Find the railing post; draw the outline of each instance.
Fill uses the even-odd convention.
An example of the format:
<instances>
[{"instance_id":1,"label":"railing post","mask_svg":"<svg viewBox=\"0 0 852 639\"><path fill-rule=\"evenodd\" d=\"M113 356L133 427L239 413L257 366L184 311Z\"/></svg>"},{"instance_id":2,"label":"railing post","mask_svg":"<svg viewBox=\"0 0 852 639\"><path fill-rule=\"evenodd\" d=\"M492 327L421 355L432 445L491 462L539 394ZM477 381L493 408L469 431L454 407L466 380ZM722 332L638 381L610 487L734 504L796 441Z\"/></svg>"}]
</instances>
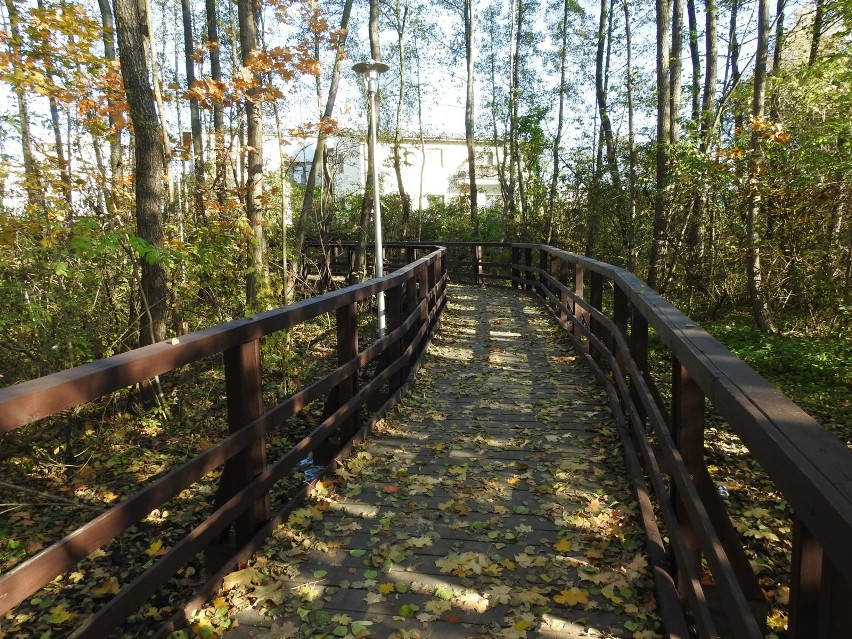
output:
<instances>
[{"instance_id":1,"label":"railing post","mask_svg":"<svg viewBox=\"0 0 852 639\"><path fill-rule=\"evenodd\" d=\"M386 301L387 335L389 334L400 326L402 322L402 304L403 298L401 284L390 289L385 293ZM391 342L385 354L385 367L391 366L399 357L401 353L401 342L405 340L403 336ZM402 385L403 375L403 371L401 370L389 377L388 384L389 395L391 395Z\"/></svg>"},{"instance_id":2,"label":"railing post","mask_svg":"<svg viewBox=\"0 0 852 639\"><path fill-rule=\"evenodd\" d=\"M430 269L429 265L423 265L417 273L417 304L420 305L425 298L426 301L420 313L420 325L429 323L429 303L428 299L430 288L429 289ZM415 327L419 330L419 325Z\"/></svg>"},{"instance_id":3,"label":"railing post","mask_svg":"<svg viewBox=\"0 0 852 639\"><path fill-rule=\"evenodd\" d=\"M235 433L259 417L263 411L261 373L260 340L256 339L223 352L229 435ZM216 507L221 506L249 483L252 479L266 470L266 446L265 437L259 437L254 443L226 462L215 501ZM235 521L235 540L237 549L243 546L253 537L260 525L269 518L269 506L268 495L264 495L248 507Z\"/></svg>"},{"instance_id":4,"label":"railing post","mask_svg":"<svg viewBox=\"0 0 852 639\"><path fill-rule=\"evenodd\" d=\"M418 273L412 273L410 278L406 280L405 284L403 309L402 316L403 321L406 321L414 311L418 302ZM412 341L419 327L415 321L408 331L405 337L404 348L408 348ZM403 369L403 379L407 378L411 368L408 364ZM413 351L410 361L417 357L417 353Z\"/></svg>"},{"instance_id":5,"label":"railing post","mask_svg":"<svg viewBox=\"0 0 852 639\"><path fill-rule=\"evenodd\" d=\"M849 605L852 600L852 589L827 557L820 544L797 515L793 512L793 539L788 634L791 639L831 639L847 635L852 625L852 610Z\"/></svg>"},{"instance_id":6,"label":"railing post","mask_svg":"<svg viewBox=\"0 0 852 639\"><path fill-rule=\"evenodd\" d=\"M603 304L603 276L598 273L593 271L591 275L591 287L589 301L590 305L596 310L601 311ZM598 321L589 313L588 323L590 332L599 338L601 337L601 327ZM600 363L600 355L590 340L589 345L589 352L596 362Z\"/></svg>"},{"instance_id":7,"label":"railing post","mask_svg":"<svg viewBox=\"0 0 852 639\"><path fill-rule=\"evenodd\" d=\"M477 284L484 284L483 255L483 248L481 244L476 244L474 247L474 282Z\"/></svg>"},{"instance_id":8,"label":"railing post","mask_svg":"<svg viewBox=\"0 0 852 639\"><path fill-rule=\"evenodd\" d=\"M511 268L512 288L516 289L520 287L519 277L520 279L520 271L519 266L521 257L520 248L512 245L511 252Z\"/></svg>"},{"instance_id":9,"label":"railing post","mask_svg":"<svg viewBox=\"0 0 852 639\"><path fill-rule=\"evenodd\" d=\"M580 326L585 322L588 315L577 301L572 301L572 312L574 317L573 322L573 333L578 340L583 340L583 333ZM579 262L575 264L574 285L574 292L577 297L584 299L584 267Z\"/></svg>"},{"instance_id":10,"label":"railing post","mask_svg":"<svg viewBox=\"0 0 852 639\"><path fill-rule=\"evenodd\" d=\"M614 281L613 304L613 321L618 331L627 339L628 334L628 322L630 311L630 307L629 300L617 281ZM613 337L612 342L609 347L615 351L616 357L620 370L624 374L627 368L626 361L628 357L629 353L623 353L617 346L617 341Z\"/></svg>"},{"instance_id":11,"label":"railing post","mask_svg":"<svg viewBox=\"0 0 852 639\"><path fill-rule=\"evenodd\" d=\"M632 357L641 375L645 375L648 370L648 322L636 305L631 304L630 331L629 343ZM638 390L638 380L631 379L630 388L630 395L640 420L644 423L646 419L646 412Z\"/></svg>"},{"instance_id":12,"label":"railing post","mask_svg":"<svg viewBox=\"0 0 852 639\"><path fill-rule=\"evenodd\" d=\"M534 278L532 271L531 271L533 263L532 256L532 248L528 247L524 247L524 267L525 265L524 278L525 282L524 289L530 291L534 289L532 282Z\"/></svg>"},{"instance_id":13,"label":"railing post","mask_svg":"<svg viewBox=\"0 0 852 639\"><path fill-rule=\"evenodd\" d=\"M353 303L337 308L336 313L337 335L337 365L342 366L357 356L359 342L357 316L357 304ZM313 452L314 462L319 465L328 464L339 451L342 446L357 432L359 424L359 412L357 409L345 419L325 441ZM357 391L358 375L357 370L353 375L345 379L333 389L328 396L323 414L323 419L327 418L354 396Z\"/></svg>"},{"instance_id":14,"label":"railing post","mask_svg":"<svg viewBox=\"0 0 852 639\"><path fill-rule=\"evenodd\" d=\"M563 328L567 330L569 313L567 309L569 304L569 297L566 291L561 288L559 290L560 307L559 312L559 321ZM567 286L568 280L568 271L569 263L564 259L559 259L559 269L558 280L562 285Z\"/></svg>"},{"instance_id":15,"label":"railing post","mask_svg":"<svg viewBox=\"0 0 852 639\"><path fill-rule=\"evenodd\" d=\"M823 571L823 552L821 546L794 512L793 517L793 537L791 579L791 589L789 601L790 614L788 628L790 639L817 639L821 637L819 625L822 575Z\"/></svg>"},{"instance_id":16,"label":"railing post","mask_svg":"<svg viewBox=\"0 0 852 639\"><path fill-rule=\"evenodd\" d=\"M540 271L538 279L544 290L549 290L550 288L545 273L549 273L548 262L548 255L544 248L540 248L539 251L539 264L538 264ZM549 306L552 304L546 296L546 294L543 289L540 294L545 303Z\"/></svg>"},{"instance_id":17,"label":"railing post","mask_svg":"<svg viewBox=\"0 0 852 639\"><path fill-rule=\"evenodd\" d=\"M427 291L429 296L428 307L428 311L430 316L437 302L437 293L436 289L438 260L436 259L429 264L427 270L428 275L427 278Z\"/></svg>"},{"instance_id":18,"label":"railing post","mask_svg":"<svg viewBox=\"0 0 852 639\"><path fill-rule=\"evenodd\" d=\"M701 477L705 466L704 457L704 412L705 396L689 372L676 357L672 357L672 433L675 444L693 481ZM673 488L672 495L683 538L689 554L689 560L695 572L700 572L701 554L699 534L686 514L686 510L680 497ZM685 597L690 585L684 580L682 568L676 565L678 591Z\"/></svg>"}]
</instances>

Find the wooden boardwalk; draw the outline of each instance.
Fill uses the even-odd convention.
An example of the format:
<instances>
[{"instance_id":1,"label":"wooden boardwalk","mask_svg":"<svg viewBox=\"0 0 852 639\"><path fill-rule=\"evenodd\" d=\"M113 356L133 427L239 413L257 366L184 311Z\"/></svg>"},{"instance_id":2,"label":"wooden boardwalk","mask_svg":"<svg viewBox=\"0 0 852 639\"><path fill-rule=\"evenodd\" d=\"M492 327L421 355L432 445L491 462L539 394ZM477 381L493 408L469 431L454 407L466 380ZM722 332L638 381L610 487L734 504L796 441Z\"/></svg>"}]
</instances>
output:
<instances>
[{"instance_id":1,"label":"wooden boardwalk","mask_svg":"<svg viewBox=\"0 0 852 639\"><path fill-rule=\"evenodd\" d=\"M635 504L624 474L618 441L603 392L538 301L512 290L451 286L449 307L413 390L332 478L323 482L317 495L289 518L245 569L228 576L224 588L202 614L235 615L236 622L226 637L465 637L657 637L660 629Z\"/></svg>"}]
</instances>

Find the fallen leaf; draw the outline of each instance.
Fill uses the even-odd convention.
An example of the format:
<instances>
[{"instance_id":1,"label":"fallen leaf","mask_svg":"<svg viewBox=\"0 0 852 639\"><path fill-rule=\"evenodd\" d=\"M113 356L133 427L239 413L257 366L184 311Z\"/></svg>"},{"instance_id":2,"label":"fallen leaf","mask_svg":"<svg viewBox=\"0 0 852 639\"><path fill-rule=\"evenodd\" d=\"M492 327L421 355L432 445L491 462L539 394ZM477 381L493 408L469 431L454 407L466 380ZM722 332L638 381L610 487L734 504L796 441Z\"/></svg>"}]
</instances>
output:
<instances>
[{"instance_id":1,"label":"fallen leaf","mask_svg":"<svg viewBox=\"0 0 852 639\"><path fill-rule=\"evenodd\" d=\"M573 547L572 543L569 539L561 538L554 544L553 548L559 552L569 552Z\"/></svg>"},{"instance_id":2,"label":"fallen leaf","mask_svg":"<svg viewBox=\"0 0 852 639\"><path fill-rule=\"evenodd\" d=\"M574 587L562 591L553 597L555 602L566 606L575 606L579 604L587 605L589 596L587 591Z\"/></svg>"},{"instance_id":3,"label":"fallen leaf","mask_svg":"<svg viewBox=\"0 0 852 639\"><path fill-rule=\"evenodd\" d=\"M244 569L233 572L226 576L223 581L223 590L227 591L239 586L247 586L253 583L259 583L261 575L253 568L249 567Z\"/></svg>"}]
</instances>

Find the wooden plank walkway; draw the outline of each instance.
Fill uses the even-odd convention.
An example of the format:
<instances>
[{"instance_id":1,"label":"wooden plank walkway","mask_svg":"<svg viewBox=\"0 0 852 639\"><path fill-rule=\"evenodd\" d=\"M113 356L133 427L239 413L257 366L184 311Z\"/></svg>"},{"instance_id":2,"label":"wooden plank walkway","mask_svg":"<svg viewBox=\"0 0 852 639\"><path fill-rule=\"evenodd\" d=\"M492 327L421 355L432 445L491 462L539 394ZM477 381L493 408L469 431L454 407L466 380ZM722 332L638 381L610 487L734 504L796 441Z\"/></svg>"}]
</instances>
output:
<instances>
[{"instance_id":1,"label":"wooden plank walkway","mask_svg":"<svg viewBox=\"0 0 852 639\"><path fill-rule=\"evenodd\" d=\"M411 393L308 504L293 513L246 568L227 577L224 589L197 619L237 615L227 639L254 637L531 637L658 637L659 625L635 504L623 471L618 441L602 391L539 302L515 290L453 286L443 323Z\"/></svg>"}]
</instances>

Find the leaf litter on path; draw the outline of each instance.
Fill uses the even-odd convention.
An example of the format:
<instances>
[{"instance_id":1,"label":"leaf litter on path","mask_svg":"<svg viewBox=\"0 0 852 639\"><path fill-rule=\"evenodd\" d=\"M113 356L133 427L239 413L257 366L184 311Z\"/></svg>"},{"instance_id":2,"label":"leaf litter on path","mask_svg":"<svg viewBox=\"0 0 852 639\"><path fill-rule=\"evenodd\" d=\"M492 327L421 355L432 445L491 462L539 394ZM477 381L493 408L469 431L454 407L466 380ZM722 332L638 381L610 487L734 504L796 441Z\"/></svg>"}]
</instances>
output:
<instances>
[{"instance_id":1,"label":"leaf litter on path","mask_svg":"<svg viewBox=\"0 0 852 639\"><path fill-rule=\"evenodd\" d=\"M294 511L244 570L226 579L227 588L195 616L193 628L241 625L239 632L272 637L631 637L646 639L660 636L652 583L643 552L644 537L624 474L617 438L603 394L544 309L532 298L507 289L452 286L449 307L412 391L310 501ZM231 608L222 616L223 601Z\"/></svg>"}]
</instances>

